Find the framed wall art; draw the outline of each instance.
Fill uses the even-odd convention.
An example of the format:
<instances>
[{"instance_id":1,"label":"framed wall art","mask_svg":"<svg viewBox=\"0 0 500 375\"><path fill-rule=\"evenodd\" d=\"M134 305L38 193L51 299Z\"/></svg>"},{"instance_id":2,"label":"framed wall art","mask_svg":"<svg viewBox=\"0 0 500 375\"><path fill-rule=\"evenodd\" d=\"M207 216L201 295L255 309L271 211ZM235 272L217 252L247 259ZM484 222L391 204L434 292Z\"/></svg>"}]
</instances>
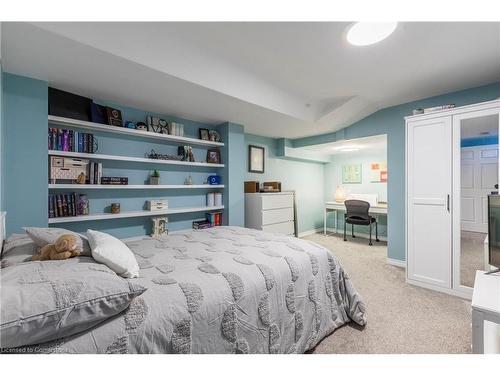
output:
<instances>
[{"instance_id":1,"label":"framed wall art","mask_svg":"<svg viewBox=\"0 0 500 375\"><path fill-rule=\"evenodd\" d=\"M248 164L248 171L252 173L264 173L265 169L265 151L264 147L257 146L253 145L249 145Z\"/></svg>"},{"instance_id":2,"label":"framed wall art","mask_svg":"<svg viewBox=\"0 0 500 375\"><path fill-rule=\"evenodd\" d=\"M346 184L353 183L361 183L362 181L362 164L348 164L342 166L342 183Z\"/></svg>"}]
</instances>

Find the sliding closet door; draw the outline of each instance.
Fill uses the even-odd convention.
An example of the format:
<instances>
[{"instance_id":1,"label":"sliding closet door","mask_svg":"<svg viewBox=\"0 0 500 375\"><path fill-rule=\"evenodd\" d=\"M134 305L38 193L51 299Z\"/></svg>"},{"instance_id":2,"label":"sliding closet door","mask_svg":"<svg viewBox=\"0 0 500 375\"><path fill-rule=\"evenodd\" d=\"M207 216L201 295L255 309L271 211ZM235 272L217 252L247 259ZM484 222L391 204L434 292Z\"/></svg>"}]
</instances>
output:
<instances>
[{"instance_id":1,"label":"sliding closet door","mask_svg":"<svg viewBox=\"0 0 500 375\"><path fill-rule=\"evenodd\" d=\"M451 288L452 236L451 194L452 180L452 151L451 116L427 120L411 121L407 123L407 248L408 265L407 274L408 279L444 288Z\"/></svg>"}]
</instances>

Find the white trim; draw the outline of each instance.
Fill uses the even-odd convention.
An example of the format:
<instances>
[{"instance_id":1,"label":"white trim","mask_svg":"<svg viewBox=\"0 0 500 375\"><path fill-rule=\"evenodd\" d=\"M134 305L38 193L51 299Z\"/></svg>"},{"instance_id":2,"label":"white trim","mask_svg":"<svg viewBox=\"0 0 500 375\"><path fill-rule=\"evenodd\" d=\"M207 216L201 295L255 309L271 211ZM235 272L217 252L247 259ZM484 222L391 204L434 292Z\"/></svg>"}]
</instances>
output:
<instances>
[{"instance_id":1,"label":"white trim","mask_svg":"<svg viewBox=\"0 0 500 375\"><path fill-rule=\"evenodd\" d=\"M208 184L194 185L187 185L183 184L175 185L116 185L94 184L48 184L49 189L69 189L73 190L80 189L90 189L88 190L102 189L104 190L109 189L173 189L221 189L225 187L224 185L212 185Z\"/></svg>"},{"instance_id":2,"label":"white trim","mask_svg":"<svg viewBox=\"0 0 500 375\"><path fill-rule=\"evenodd\" d=\"M48 221L49 224L72 222L76 222L98 220L104 220L122 218L138 217L157 216L183 213L202 212L208 212L218 210L223 210L225 206L212 206L188 207L170 208L166 210L150 211L146 210L132 211L128 211L116 214L110 213L101 213L89 215L85 215L65 217L49 218Z\"/></svg>"},{"instance_id":3,"label":"white trim","mask_svg":"<svg viewBox=\"0 0 500 375\"><path fill-rule=\"evenodd\" d=\"M435 291L441 292L447 294L456 296L464 299L471 300L472 298L472 293L473 289L469 287L470 291L456 290L452 289L444 288L434 285L426 283L413 280L406 278L406 282L409 284L428 289Z\"/></svg>"},{"instance_id":4,"label":"white trim","mask_svg":"<svg viewBox=\"0 0 500 375\"><path fill-rule=\"evenodd\" d=\"M396 259L390 258L386 258L386 263L390 265L402 268L406 268L406 261L404 261Z\"/></svg>"},{"instance_id":5,"label":"white trim","mask_svg":"<svg viewBox=\"0 0 500 375\"><path fill-rule=\"evenodd\" d=\"M216 168L223 168L225 164L216 164L204 162L193 162L173 160L167 160L146 158L134 157L111 155L88 153L70 152L65 151L61 151L49 150L47 155L60 156L74 158L96 160L111 160L133 162L142 163L161 164L165 164L178 165L199 167Z\"/></svg>"},{"instance_id":6,"label":"white trim","mask_svg":"<svg viewBox=\"0 0 500 375\"><path fill-rule=\"evenodd\" d=\"M300 238L317 233L319 233L323 231L323 228L321 227L302 232L299 233L298 236Z\"/></svg>"},{"instance_id":7,"label":"white trim","mask_svg":"<svg viewBox=\"0 0 500 375\"><path fill-rule=\"evenodd\" d=\"M95 131L114 133L123 134L136 137L160 139L166 141L184 144L190 144L215 147L223 147L225 143L219 142L207 141L189 137L169 135L152 132L107 125L84 121L63 117L48 115L48 122L52 124L65 126L66 127L70 127L84 129L89 129Z\"/></svg>"},{"instance_id":8,"label":"white trim","mask_svg":"<svg viewBox=\"0 0 500 375\"><path fill-rule=\"evenodd\" d=\"M355 236L363 238L369 239L369 233L360 232L354 231ZM327 227L327 234L328 236L328 232L339 234L343 234L343 230L339 229L336 233L335 228L331 227ZM386 236L380 236L379 234L379 240L382 241L387 242L388 240ZM375 241L375 232L373 232L372 235L372 240ZM349 229L347 232L347 233L348 240L351 232Z\"/></svg>"}]
</instances>

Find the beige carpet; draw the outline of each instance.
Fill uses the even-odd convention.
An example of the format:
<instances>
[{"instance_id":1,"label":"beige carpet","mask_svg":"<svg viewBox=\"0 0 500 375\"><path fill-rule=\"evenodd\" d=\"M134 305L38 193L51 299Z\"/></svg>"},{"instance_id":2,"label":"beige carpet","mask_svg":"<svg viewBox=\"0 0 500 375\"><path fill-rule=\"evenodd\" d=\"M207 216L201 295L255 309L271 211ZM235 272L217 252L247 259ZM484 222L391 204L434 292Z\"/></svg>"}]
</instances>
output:
<instances>
[{"instance_id":1,"label":"beige carpet","mask_svg":"<svg viewBox=\"0 0 500 375\"><path fill-rule=\"evenodd\" d=\"M337 256L344 268L349 274L354 284L364 299L367 306L368 324L362 331L355 324L342 327L326 338L314 349L314 353L469 353L471 340L470 329L471 317L469 301L410 285L405 282L405 272L403 268L392 266L386 263L387 248L385 242L375 243L373 247L368 246L366 239L358 238L343 242L341 237L326 237L321 234L315 234L305 238L327 247Z\"/></svg>"}]
</instances>

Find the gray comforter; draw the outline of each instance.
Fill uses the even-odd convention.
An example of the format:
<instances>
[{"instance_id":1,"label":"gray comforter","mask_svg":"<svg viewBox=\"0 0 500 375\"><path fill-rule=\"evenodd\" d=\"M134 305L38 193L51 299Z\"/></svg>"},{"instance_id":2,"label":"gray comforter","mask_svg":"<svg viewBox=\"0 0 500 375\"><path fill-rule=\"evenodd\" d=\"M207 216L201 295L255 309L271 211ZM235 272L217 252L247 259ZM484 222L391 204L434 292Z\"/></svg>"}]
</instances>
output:
<instances>
[{"instance_id":1,"label":"gray comforter","mask_svg":"<svg viewBox=\"0 0 500 375\"><path fill-rule=\"evenodd\" d=\"M160 239L147 238L126 243L136 255L140 268L140 278L133 281L149 289L134 300L125 312L81 334L36 346L35 352L92 353L302 353L312 348L324 337L351 320L361 325L366 323L364 303L334 255L324 248L309 241L236 227L220 227L206 230L177 232Z\"/></svg>"}]
</instances>

